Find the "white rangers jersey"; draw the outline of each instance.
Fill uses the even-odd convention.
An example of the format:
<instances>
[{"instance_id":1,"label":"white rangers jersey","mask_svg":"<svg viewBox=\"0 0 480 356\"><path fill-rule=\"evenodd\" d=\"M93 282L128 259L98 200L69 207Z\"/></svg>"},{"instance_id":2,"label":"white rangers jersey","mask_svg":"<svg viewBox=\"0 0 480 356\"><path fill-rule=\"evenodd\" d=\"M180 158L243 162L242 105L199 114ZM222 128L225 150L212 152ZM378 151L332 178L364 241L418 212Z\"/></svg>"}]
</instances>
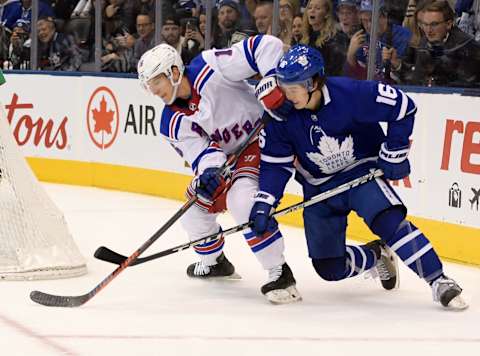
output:
<instances>
[{"instance_id":1,"label":"white rangers jersey","mask_svg":"<svg viewBox=\"0 0 480 356\"><path fill-rule=\"evenodd\" d=\"M208 167L221 166L226 160L226 155L236 150L255 126L263 113L263 109L256 99L252 87L247 84L246 79L256 75L266 76L274 73L275 67L283 53L282 42L275 37L267 35L257 35L249 38L227 49L202 51L185 69L185 75L190 84L192 93L189 100L177 99L171 106L165 106L161 116L160 131L178 152L191 166L195 174L200 174Z\"/></svg>"}]
</instances>

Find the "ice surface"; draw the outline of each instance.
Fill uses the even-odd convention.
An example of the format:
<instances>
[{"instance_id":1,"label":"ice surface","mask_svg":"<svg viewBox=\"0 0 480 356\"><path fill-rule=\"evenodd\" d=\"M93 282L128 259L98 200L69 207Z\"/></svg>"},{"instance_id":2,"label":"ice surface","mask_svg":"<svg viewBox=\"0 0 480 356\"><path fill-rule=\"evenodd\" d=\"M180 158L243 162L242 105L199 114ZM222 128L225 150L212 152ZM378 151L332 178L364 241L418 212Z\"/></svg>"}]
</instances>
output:
<instances>
[{"instance_id":1,"label":"ice surface","mask_svg":"<svg viewBox=\"0 0 480 356\"><path fill-rule=\"evenodd\" d=\"M126 255L131 254L177 211L182 203L152 197L91 188L45 184L47 191L64 212L75 240L88 260L89 273L85 276L67 280L24 282L0 282L0 356L31 355L206 355L211 356L346 355L459 356L480 354L480 269L446 263L445 272L459 282L470 305L465 312L448 312L432 302L430 288L402 265L400 289L392 292L382 290L378 281L359 277L339 282L326 282L317 277L308 259L302 229L282 227L286 240L286 257L296 277L303 301L296 304L279 306L269 305L259 291L267 276L239 234L226 237L225 252L243 278L239 281L207 282L188 279L185 273L187 265L196 260L193 251L189 250L130 268L122 273L108 286L84 306L72 309L50 308L34 304L28 297L31 290L37 289L45 292L64 295L84 294L97 284L116 267L93 258L93 253L98 246L105 245ZM145 255L185 242L187 238L178 222L148 250ZM225 228L233 226L233 219L223 215L220 220Z\"/></svg>"}]
</instances>

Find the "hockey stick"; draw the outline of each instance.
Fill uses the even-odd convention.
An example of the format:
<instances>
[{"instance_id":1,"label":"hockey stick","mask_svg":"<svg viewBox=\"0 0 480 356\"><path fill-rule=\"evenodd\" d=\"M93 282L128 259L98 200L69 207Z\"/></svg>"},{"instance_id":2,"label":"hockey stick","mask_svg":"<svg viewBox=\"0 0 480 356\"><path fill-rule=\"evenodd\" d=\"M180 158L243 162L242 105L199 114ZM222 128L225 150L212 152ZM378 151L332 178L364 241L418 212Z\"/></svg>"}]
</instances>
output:
<instances>
[{"instance_id":1,"label":"hockey stick","mask_svg":"<svg viewBox=\"0 0 480 356\"><path fill-rule=\"evenodd\" d=\"M339 194L357 186L365 183L383 175L383 171L376 169L365 175L343 184L325 192L319 194L305 201L300 202L280 210L272 214L272 217L278 217L309 206ZM216 239L221 235L225 236L242 231L249 227L251 223L247 222L217 233L186 243L168 249L145 257L136 259L130 266L136 265L182 251L191 247L210 242ZM123 263L128 258L120 254L105 247L100 247L95 254L96 258L112 263L119 264Z\"/></svg>"},{"instance_id":2,"label":"hockey stick","mask_svg":"<svg viewBox=\"0 0 480 356\"><path fill-rule=\"evenodd\" d=\"M109 284L113 279L129 266L148 248L176 222L198 199L197 194L186 202L173 216L129 257L124 259L117 268L106 277L90 291L86 294L74 296L64 296L54 295L38 291L31 291L30 298L35 302L46 306L65 307L75 307L83 305ZM271 119L269 115L264 115L261 122L257 125L255 129L250 132L246 139L218 170L218 174L224 174L237 159L268 122Z\"/></svg>"}]
</instances>

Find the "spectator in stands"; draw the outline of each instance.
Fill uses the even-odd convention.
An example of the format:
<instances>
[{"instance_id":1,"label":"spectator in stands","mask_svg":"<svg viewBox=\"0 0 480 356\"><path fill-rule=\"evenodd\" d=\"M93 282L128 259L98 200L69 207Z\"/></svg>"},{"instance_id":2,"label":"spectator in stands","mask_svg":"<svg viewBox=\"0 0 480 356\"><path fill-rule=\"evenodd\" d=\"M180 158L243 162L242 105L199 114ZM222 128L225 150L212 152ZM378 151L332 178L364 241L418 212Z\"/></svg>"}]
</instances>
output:
<instances>
[{"instance_id":1,"label":"spectator in stands","mask_svg":"<svg viewBox=\"0 0 480 356\"><path fill-rule=\"evenodd\" d=\"M396 52L392 52L391 62L394 72L399 78L401 83L408 84L433 86L470 87L480 88L480 45L472 36L467 34L454 25L455 15L447 0L435 0L424 3L417 8L417 15L422 14L417 20L424 35L421 39L418 47L409 47L404 58L399 58Z\"/></svg>"},{"instance_id":2,"label":"spectator in stands","mask_svg":"<svg viewBox=\"0 0 480 356\"><path fill-rule=\"evenodd\" d=\"M295 7L297 4L296 2L289 0L279 0L279 23L280 31L278 36L286 46L290 46L292 43L292 32L293 20L299 9Z\"/></svg>"},{"instance_id":3,"label":"spectator in stands","mask_svg":"<svg viewBox=\"0 0 480 356\"><path fill-rule=\"evenodd\" d=\"M11 34L9 29L8 29L4 26L0 24L0 68L8 69L9 63L8 64L9 54L9 46L10 38Z\"/></svg>"},{"instance_id":4,"label":"spectator in stands","mask_svg":"<svg viewBox=\"0 0 480 356\"><path fill-rule=\"evenodd\" d=\"M388 19L390 23L402 26L404 19L409 1L410 0L385 0L385 4L386 12L388 15Z\"/></svg>"},{"instance_id":5,"label":"spectator in stands","mask_svg":"<svg viewBox=\"0 0 480 356\"><path fill-rule=\"evenodd\" d=\"M181 34L181 28L179 20L175 15L168 15L164 17L161 32L162 37L164 42L170 45L176 49L181 56L184 38Z\"/></svg>"},{"instance_id":6,"label":"spectator in stands","mask_svg":"<svg viewBox=\"0 0 480 356\"><path fill-rule=\"evenodd\" d=\"M388 82L393 82L391 75L391 64L390 59L393 49L400 56L404 55L410 41L411 35L410 31L396 24L389 24L384 4L381 0L380 12L378 24L378 37L375 64L375 79ZM367 79L367 70L372 13L372 4L370 0L362 0L360 8L360 18L363 29L355 33L351 39L347 54L347 60L345 66L345 75L358 79Z\"/></svg>"},{"instance_id":7,"label":"spectator in stands","mask_svg":"<svg viewBox=\"0 0 480 356\"><path fill-rule=\"evenodd\" d=\"M412 34L410 41L410 46L418 47L421 37L422 33L417 22L417 16L415 16L416 12L417 4L417 0L409 0L408 5L403 24L403 27L407 28Z\"/></svg>"},{"instance_id":8,"label":"spectator in stands","mask_svg":"<svg viewBox=\"0 0 480 356\"><path fill-rule=\"evenodd\" d=\"M7 27L11 30L18 19L22 19L31 22L31 10L32 0L22 0L18 1L14 1L10 2L4 6L2 17L2 21L5 25ZM38 1L39 7L39 18L44 17L52 17L53 19L54 14L53 10L48 2L40 0Z\"/></svg>"},{"instance_id":9,"label":"spectator in stands","mask_svg":"<svg viewBox=\"0 0 480 356\"><path fill-rule=\"evenodd\" d=\"M341 30L350 38L354 35L353 34L361 29L359 17L358 12L358 8L359 2L356 0L339 0L336 10L337 16L338 17Z\"/></svg>"},{"instance_id":10,"label":"spectator in stands","mask_svg":"<svg viewBox=\"0 0 480 356\"><path fill-rule=\"evenodd\" d=\"M13 26L12 34L10 39L9 54L9 62L6 68L11 69L29 69L30 55L30 45L31 41L29 37L30 35L30 22L20 19Z\"/></svg>"},{"instance_id":11,"label":"spectator in stands","mask_svg":"<svg viewBox=\"0 0 480 356\"><path fill-rule=\"evenodd\" d=\"M108 38L118 33L131 34L135 33L136 30L135 25L134 4L128 0L106 0L107 5L105 7L103 11L102 21L104 28L104 35Z\"/></svg>"},{"instance_id":12,"label":"spectator in stands","mask_svg":"<svg viewBox=\"0 0 480 356\"><path fill-rule=\"evenodd\" d=\"M261 1L257 3L254 15L256 28L258 33L263 34L271 34L272 30L271 25L272 25L273 7L273 1Z\"/></svg>"},{"instance_id":13,"label":"spectator in stands","mask_svg":"<svg viewBox=\"0 0 480 356\"><path fill-rule=\"evenodd\" d=\"M218 48L225 48L229 46L231 39L232 34L236 31L240 29L239 22L240 24L240 15L238 3L232 0L224 0L219 3L218 14L218 25L219 31L218 35L214 40L213 47Z\"/></svg>"},{"instance_id":14,"label":"spectator in stands","mask_svg":"<svg viewBox=\"0 0 480 356\"><path fill-rule=\"evenodd\" d=\"M196 56L203 50L205 45L204 36L201 32L200 28L199 21L194 18L190 18L185 25L185 39L183 42L182 55L182 59L185 65L189 64L192 59ZM203 25L203 30L205 30L205 22Z\"/></svg>"},{"instance_id":15,"label":"spectator in stands","mask_svg":"<svg viewBox=\"0 0 480 356\"><path fill-rule=\"evenodd\" d=\"M134 47L134 68L136 68L138 62L143 54L144 53L155 46L155 26L154 21L148 13L137 15L136 19L136 23L137 33L139 37L135 42Z\"/></svg>"},{"instance_id":16,"label":"spectator in stands","mask_svg":"<svg viewBox=\"0 0 480 356\"><path fill-rule=\"evenodd\" d=\"M457 0L455 7L455 12L459 18L458 27L463 31L475 37L478 42L480 39L480 0Z\"/></svg>"},{"instance_id":17,"label":"spectator in stands","mask_svg":"<svg viewBox=\"0 0 480 356\"><path fill-rule=\"evenodd\" d=\"M302 15L298 14L293 18L292 25L292 40L291 44L293 45L301 43L301 41L303 34L303 20Z\"/></svg>"},{"instance_id":18,"label":"spectator in stands","mask_svg":"<svg viewBox=\"0 0 480 356\"><path fill-rule=\"evenodd\" d=\"M38 66L40 70L63 71L77 71L82 63L80 53L71 36L56 32L55 23L53 17L45 17L47 18L42 18L37 21L38 39Z\"/></svg>"},{"instance_id":19,"label":"spectator in stands","mask_svg":"<svg viewBox=\"0 0 480 356\"><path fill-rule=\"evenodd\" d=\"M101 59L102 65L102 71L111 72L134 72L136 69L136 64L134 54L134 48L136 41L135 37L128 33L122 32L118 32L103 38L103 51Z\"/></svg>"},{"instance_id":20,"label":"spectator in stands","mask_svg":"<svg viewBox=\"0 0 480 356\"><path fill-rule=\"evenodd\" d=\"M304 32L301 42L308 45L316 48L320 50L325 60L325 69L326 75L331 76L343 75L342 73L349 41L347 35L337 29L337 24L334 17L332 0L309 0L305 11L303 15L303 28Z\"/></svg>"}]
</instances>

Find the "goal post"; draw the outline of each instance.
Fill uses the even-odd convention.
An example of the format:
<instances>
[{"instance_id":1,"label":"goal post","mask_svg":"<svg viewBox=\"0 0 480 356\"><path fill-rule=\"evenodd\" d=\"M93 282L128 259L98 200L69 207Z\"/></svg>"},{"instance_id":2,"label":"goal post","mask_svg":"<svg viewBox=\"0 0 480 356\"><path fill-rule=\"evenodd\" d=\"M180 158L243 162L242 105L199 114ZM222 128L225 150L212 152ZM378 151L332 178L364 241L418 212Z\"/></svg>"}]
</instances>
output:
<instances>
[{"instance_id":1,"label":"goal post","mask_svg":"<svg viewBox=\"0 0 480 356\"><path fill-rule=\"evenodd\" d=\"M28 280L65 278L83 275L87 272L86 263L71 235L62 212L56 206L47 194L33 173L22 154L14 138L6 117L3 104L0 102L0 280Z\"/></svg>"}]
</instances>

